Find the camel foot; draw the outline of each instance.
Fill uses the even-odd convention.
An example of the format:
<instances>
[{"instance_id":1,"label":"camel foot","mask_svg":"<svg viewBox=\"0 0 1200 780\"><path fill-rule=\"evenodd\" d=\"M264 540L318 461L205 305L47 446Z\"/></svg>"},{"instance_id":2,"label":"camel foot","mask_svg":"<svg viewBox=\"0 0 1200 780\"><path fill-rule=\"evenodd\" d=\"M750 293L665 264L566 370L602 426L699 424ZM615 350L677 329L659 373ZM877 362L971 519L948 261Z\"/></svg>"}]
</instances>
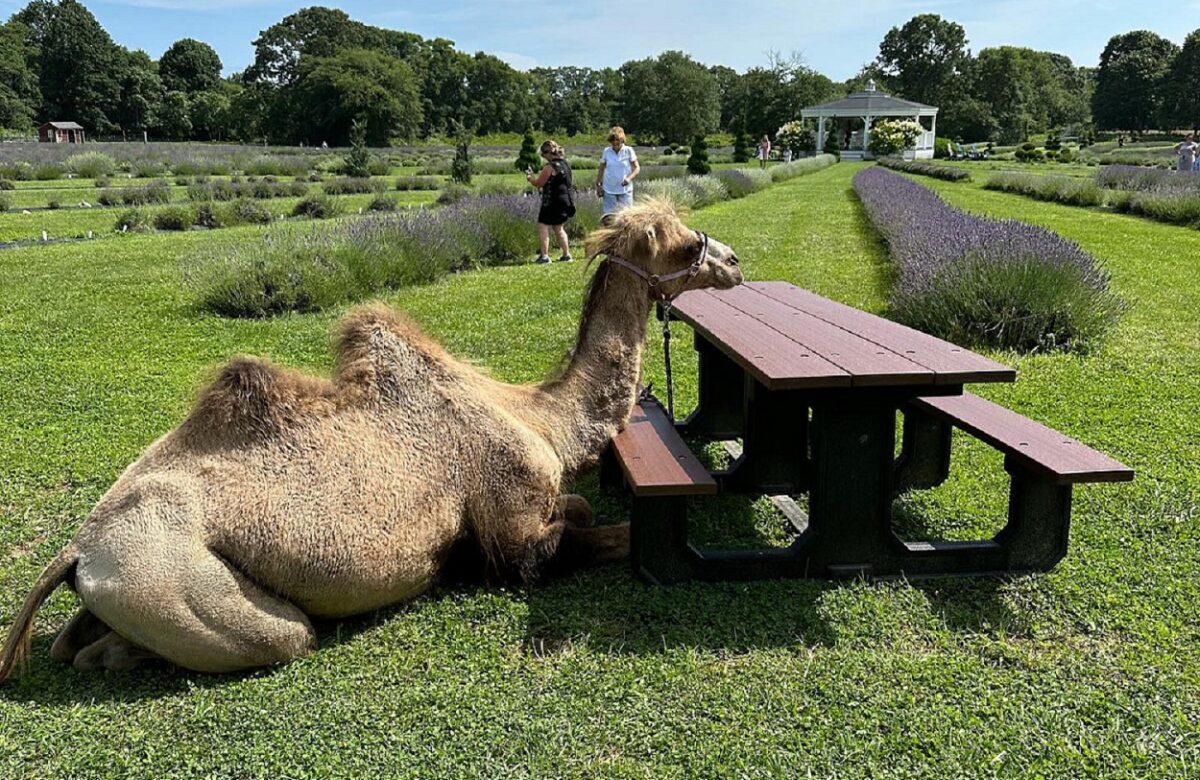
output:
<instances>
[{"instance_id":1,"label":"camel foot","mask_svg":"<svg viewBox=\"0 0 1200 780\"><path fill-rule=\"evenodd\" d=\"M144 660L156 658L154 653L132 644L114 632L110 630L106 635L79 651L74 658L73 663L74 668L80 671L92 671L103 669L114 671L129 671L136 667Z\"/></svg>"},{"instance_id":2,"label":"camel foot","mask_svg":"<svg viewBox=\"0 0 1200 780\"><path fill-rule=\"evenodd\" d=\"M85 607L79 609L58 635L51 648L51 656L54 660L64 664L71 664L82 649L98 641L110 632L110 628Z\"/></svg>"},{"instance_id":3,"label":"camel foot","mask_svg":"<svg viewBox=\"0 0 1200 780\"><path fill-rule=\"evenodd\" d=\"M552 521L561 520L569 526L580 528L592 527L595 522L594 512L585 498L576 494L562 494L557 497Z\"/></svg>"}]
</instances>

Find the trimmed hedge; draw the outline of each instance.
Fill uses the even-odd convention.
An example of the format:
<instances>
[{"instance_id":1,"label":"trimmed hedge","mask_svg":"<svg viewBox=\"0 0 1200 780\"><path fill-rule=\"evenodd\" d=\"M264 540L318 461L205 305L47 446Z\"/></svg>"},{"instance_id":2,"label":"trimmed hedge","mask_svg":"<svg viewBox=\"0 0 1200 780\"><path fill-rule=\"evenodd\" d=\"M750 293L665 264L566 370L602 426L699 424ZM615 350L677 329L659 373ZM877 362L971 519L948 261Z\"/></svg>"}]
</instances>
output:
<instances>
[{"instance_id":1,"label":"trimmed hedge","mask_svg":"<svg viewBox=\"0 0 1200 780\"><path fill-rule=\"evenodd\" d=\"M884 158L877 161L880 166L910 174L926 176L948 181L965 181L970 179L969 171L957 167L914 161L910 161Z\"/></svg>"}]
</instances>

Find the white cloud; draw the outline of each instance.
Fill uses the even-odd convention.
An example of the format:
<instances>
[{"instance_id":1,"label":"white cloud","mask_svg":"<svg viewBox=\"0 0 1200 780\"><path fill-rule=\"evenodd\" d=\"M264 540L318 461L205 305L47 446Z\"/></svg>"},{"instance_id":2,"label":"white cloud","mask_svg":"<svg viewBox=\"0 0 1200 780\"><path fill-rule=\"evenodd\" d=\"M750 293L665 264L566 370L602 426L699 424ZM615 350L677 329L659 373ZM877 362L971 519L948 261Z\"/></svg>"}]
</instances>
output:
<instances>
[{"instance_id":1,"label":"white cloud","mask_svg":"<svg viewBox=\"0 0 1200 780\"><path fill-rule=\"evenodd\" d=\"M533 57L519 53L504 51L494 51L490 53L518 70L526 71L539 66L538 59Z\"/></svg>"}]
</instances>

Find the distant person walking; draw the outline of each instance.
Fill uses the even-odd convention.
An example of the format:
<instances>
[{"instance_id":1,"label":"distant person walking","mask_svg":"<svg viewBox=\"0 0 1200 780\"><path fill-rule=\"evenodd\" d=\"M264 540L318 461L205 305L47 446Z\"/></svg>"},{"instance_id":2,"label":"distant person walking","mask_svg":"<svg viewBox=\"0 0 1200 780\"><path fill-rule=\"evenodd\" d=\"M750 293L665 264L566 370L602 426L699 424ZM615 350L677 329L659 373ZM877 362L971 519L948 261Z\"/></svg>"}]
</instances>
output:
<instances>
[{"instance_id":1,"label":"distant person walking","mask_svg":"<svg viewBox=\"0 0 1200 780\"><path fill-rule=\"evenodd\" d=\"M553 229L562 254L557 260L570 263L571 259L569 241L564 225L575 213L572 190L572 173L569 163L564 159L564 148L553 140L548 138L540 147L540 153L546 163L536 176L531 168L526 169L527 180L532 186L541 188L541 204L537 220L539 240L539 254L534 262L541 264L549 263L549 238Z\"/></svg>"},{"instance_id":2,"label":"distant person walking","mask_svg":"<svg viewBox=\"0 0 1200 780\"><path fill-rule=\"evenodd\" d=\"M764 134L757 147L756 157L760 162L760 167L765 169L771 150L771 143L768 135Z\"/></svg>"},{"instance_id":3,"label":"distant person walking","mask_svg":"<svg viewBox=\"0 0 1200 780\"><path fill-rule=\"evenodd\" d=\"M622 208L633 204L633 181L641 171L635 151L625 144L626 136L622 126L613 126L608 136L609 147L603 150L599 167L597 172L596 187L603 201L603 217L607 216Z\"/></svg>"},{"instance_id":4,"label":"distant person walking","mask_svg":"<svg viewBox=\"0 0 1200 780\"><path fill-rule=\"evenodd\" d=\"M1200 155L1200 144L1197 144L1193 135L1189 134L1185 138L1181 143L1176 145L1175 150L1179 156L1177 170L1181 172L1191 172L1195 167L1197 160L1197 156Z\"/></svg>"}]
</instances>

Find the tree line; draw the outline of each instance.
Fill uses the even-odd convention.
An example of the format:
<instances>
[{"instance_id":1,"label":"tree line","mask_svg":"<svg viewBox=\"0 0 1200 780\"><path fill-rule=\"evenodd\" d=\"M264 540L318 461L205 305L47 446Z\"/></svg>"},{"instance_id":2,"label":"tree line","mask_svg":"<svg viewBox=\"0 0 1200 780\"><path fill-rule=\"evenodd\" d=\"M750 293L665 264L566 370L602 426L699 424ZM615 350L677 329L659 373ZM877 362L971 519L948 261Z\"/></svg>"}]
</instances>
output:
<instances>
[{"instance_id":1,"label":"tree line","mask_svg":"<svg viewBox=\"0 0 1200 780\"><path fill-rule=\"evenodd\" d=\"M24 131L40 121L75 120L95 135L254 142L346 145L357 121L373 146L471 129L480 134L538 129L569 134L596 132L620 122L642 142L688 142L697 134L723 132L758 137L795 118L803 106L835 99L873 79L899 96L940 107L939 133L967 140L1013 141L1053 128L1144 129L1198 124L1200 111L1200 29L1180 47L1148 31L1126 33L1110 40L1096 69L1077 67L1065 55L1009 46L970 51L963 27L932 14L920 15L886 33L876 58L849 82L835 82L792 57L771 56L765 65L740 72L726 66L706 66L683 52L671 51L611 68L559 67L518 71L491 54L459 52L452 41L362 24L336 8L310 7L287 16L258 35L252 65L224 79L220 58L210 45L188 38L175 42L159 59L119 46L79 0L33 0L0 27L0 126Z\"/></svg>"}]
</instances>

